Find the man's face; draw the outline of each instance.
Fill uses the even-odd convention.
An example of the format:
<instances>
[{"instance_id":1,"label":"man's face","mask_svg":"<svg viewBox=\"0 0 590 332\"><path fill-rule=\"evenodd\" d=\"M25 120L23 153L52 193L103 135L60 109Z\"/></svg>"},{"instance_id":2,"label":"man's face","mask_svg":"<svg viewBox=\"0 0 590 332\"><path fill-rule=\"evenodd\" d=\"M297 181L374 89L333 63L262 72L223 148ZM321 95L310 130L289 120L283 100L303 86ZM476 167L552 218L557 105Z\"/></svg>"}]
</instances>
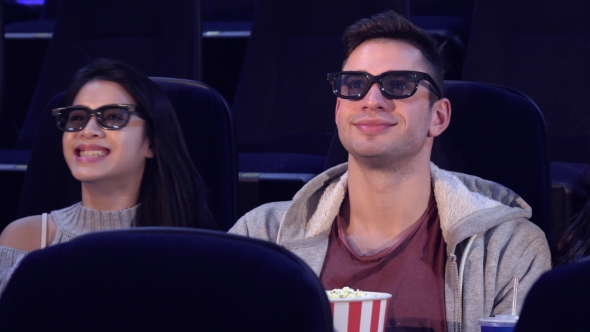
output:
<instances>
[{"instance_id":1,"label":"man's face","mask_svg":"<svg viewBox=\"0 0 590 332\"><path fill-rule=\"evenodd\" d=\"M425 86L427 82L421 81L415 94L408 98L395 100L386 97L381 93L377 84L372 85L366 95L360 100L350 100L338 98L336 106L336 122L341 142L353 158L376 162L383 161L400 161L407 158L411 158L426 148L430 148L431 140L427 140L433 116L429 103L429 91ZM343 71L363 71L373 75L379 75L386 71L399 70L408 70L429 73L428 67L424 62L421 52L412 45L400 41L379 39L366 41L353 50L343 67Z\"/></svg>"}]
</instances>

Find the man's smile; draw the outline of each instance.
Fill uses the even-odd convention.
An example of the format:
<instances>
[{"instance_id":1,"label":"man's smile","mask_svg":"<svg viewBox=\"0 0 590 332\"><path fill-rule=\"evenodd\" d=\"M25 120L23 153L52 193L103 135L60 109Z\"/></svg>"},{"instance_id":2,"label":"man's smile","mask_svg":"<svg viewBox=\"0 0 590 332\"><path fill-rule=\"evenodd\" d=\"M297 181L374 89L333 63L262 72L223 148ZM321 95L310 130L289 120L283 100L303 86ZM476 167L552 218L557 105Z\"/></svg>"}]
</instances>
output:
<instances>
[{"instance_id":1,"label":"man's smile","mask_svg":"<svg viewBox=\"0 0 590 332\"><path fill-rule=\"evenodd\" d=\"M389 121L381 119L361 119L352 123L355 128L362 132L367 133L378 133L389 129L397 125L397 122Z\"/></svg>"}]
</instances>

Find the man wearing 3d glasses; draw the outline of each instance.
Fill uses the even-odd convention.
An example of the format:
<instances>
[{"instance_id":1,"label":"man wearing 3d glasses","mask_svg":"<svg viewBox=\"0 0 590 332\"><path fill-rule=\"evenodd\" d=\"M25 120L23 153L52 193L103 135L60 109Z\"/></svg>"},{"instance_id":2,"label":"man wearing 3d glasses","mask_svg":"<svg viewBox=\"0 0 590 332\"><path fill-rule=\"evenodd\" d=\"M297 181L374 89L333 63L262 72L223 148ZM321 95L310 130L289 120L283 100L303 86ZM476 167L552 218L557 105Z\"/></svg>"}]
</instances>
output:
<instances>
[{"instance_id":1,"label":"man wearing 3d glasses","mask_svg":"<svg viewBox=\"0 0 590 332\"><path fill-rule=\"evenodd\" d=\"M272 241L296 253L317 273L326 289L349 287L366 291L385 292L393 295L388 313L388 331L406 330L427 331L479 331L478 318L511 312L514 276L519 278L519 310L529 288L542 273L550 268L550 253L544 233L527 219L531 216L531 208L512 191L497 184L471 176L442 170L430 162L433 139L446 129L451 119L451 104L442 91L444 64L439 48L430 36L394 12L386 12L355 23L344 31L345 57L342 71L327 75L336 96L335 118L341 142L349 153L348 163L329 169L312 180L289 202L270 203L253 210L240 219L230 232Z\"/></svg>"}]
</instances>

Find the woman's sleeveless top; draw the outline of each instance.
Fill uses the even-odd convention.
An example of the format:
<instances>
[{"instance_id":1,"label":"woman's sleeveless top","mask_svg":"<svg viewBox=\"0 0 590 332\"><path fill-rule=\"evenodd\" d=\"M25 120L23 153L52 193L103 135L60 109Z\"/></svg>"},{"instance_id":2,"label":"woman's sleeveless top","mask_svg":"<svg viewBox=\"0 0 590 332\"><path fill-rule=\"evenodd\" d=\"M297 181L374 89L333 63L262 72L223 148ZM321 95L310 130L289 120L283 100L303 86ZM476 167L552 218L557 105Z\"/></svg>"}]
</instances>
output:
<instances>
[{"instance_id":1,"label":"woman's sleeveless top","mask_svg":"<svg viewBox=\"0 0 590 332\"><path fill-rule=\"evenodd\" d=\"M132 226L136 214L137 206L121 210L107 211L103 211L86 208L81 202L60 210L52 211L51 215L56 225L57 229L54 239L49 245L57 244L69 241L75 237L84 234L95 231L128 228ZM29 252L6 247L0 247L0 293L3 291L10 277L22 259ZM41 238L39 243L43 244Z\"/></svg>"}]
</instances>

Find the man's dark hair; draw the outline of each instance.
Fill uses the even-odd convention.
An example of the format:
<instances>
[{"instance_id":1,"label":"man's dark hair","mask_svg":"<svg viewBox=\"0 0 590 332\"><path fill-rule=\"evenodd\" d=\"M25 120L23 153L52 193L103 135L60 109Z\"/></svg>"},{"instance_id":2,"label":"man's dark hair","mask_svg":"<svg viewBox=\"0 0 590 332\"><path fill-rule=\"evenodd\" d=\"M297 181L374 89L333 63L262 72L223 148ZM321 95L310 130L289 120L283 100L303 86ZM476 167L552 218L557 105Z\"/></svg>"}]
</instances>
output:
<instances>
[{"instance_id":1,"label":"man's dark hair","mask_svg":"<svg viewBox=\"0 0 590 332\"><path fill-rule=\"evenodd\" d=\"M354 49L367 40L376 39L390 39L405 42L415 47L421 52L428 67L430 67L430 74L438 86L441 90L441 97L444 96L443 86L443 82L446 63L442 55L442 45L439 46L435 40L430 35L420 28L416 26L400 15L393 11L386 11L358 21L346 28L343 34L343 42L345 50L344 59L344 64ZM437 97L431 92L431 99L437 100Z\"/></svg>"}]
</instances>

